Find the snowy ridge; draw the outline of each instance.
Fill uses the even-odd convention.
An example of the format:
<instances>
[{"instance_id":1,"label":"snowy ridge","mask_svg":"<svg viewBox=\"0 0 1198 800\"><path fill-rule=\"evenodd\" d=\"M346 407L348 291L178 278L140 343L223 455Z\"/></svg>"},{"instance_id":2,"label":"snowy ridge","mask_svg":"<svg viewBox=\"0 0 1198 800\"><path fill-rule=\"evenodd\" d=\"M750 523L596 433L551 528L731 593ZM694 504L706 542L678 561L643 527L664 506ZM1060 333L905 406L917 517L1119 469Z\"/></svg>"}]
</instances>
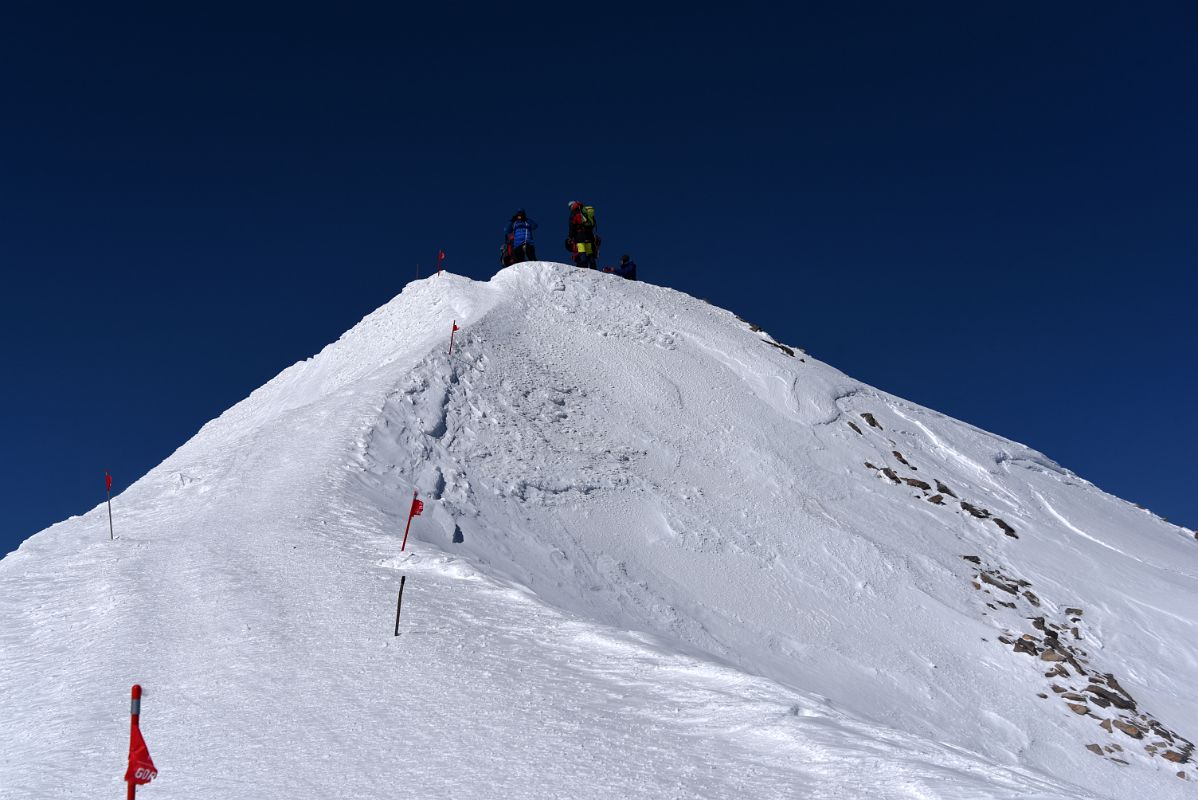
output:
<instances>
[{"instance_id":1,"label":"snowy ridge","mask_svg":"<svg viewBox=\"0 0 1198 800\"><path fill-rule=\"evenodd\" d=\"M163 777L147 790L164 797L227 796L237 786L263 797L499 796L530 797L1071 797L1186 796L1192 791L1198 659L1198 545L1192 534L1102 492L1038 452L878 391L770 338L728 312L671 290L539 262L507 269L485 284L446 274L415 283L314 358L291 367L215 421L115 501L119 542L104 540L101 508L37 534L0 564L0 686L17 724L0 733L0 797L93 796L119 790L123 697L134 680L148 687L143 727ZM397 553L413 486L428 502L407 554ZM389 636L399 573L408 574L403 637ZM443 351L451 318L463 326L452 358Z\"/></svg>"}]
</instances>

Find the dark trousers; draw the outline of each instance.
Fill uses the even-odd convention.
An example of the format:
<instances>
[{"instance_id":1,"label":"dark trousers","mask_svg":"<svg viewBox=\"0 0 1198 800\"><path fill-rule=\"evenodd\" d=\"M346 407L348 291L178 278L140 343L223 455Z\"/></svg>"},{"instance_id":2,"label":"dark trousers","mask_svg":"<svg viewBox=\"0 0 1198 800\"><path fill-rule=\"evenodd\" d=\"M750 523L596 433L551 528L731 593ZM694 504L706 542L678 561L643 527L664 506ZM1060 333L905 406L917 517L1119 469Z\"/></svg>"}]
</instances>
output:
<instances>
[{"instance_id":1,"label":"dark trousers","mask_svg":"<svg viewBox=\"0 0 1198 800\"><path fill-rule=\"evenodd\" d=\"M597 257L595 253L575 253L573 261L578 268L592 269L597 269Z\"/></svg>"},{"instance_id":2,"label":"dark trousers","mask_svg":"<svg viewBox=\"0 0 1198 800\"><path fill-rule=\"evenodd\" d=\"M537 261L534 243L529 242L517 247L512 248L509 263L514 264L530 261Z\"/></svg>"}]
</instances>

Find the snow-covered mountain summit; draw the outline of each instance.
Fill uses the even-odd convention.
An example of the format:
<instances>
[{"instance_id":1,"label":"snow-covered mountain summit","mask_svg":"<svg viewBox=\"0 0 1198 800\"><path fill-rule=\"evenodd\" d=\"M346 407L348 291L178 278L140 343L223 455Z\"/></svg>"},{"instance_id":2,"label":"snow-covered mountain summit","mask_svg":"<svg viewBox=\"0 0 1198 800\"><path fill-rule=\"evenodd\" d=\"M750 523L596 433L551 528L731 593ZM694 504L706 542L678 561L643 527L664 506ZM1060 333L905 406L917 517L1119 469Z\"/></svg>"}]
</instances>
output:
<instances>
[{"instance_id":1,"label":"snow-covered mountain summit","mask_svg":"<svg viewBox=\"0 0 1198 800\"><path fill-rule=\"evenodd\" d=\"M485 284L447 274L416 282L315 357L290 368L212 423L113 502L119 540L109 543L103 506L35 535L0 565L0 691L8 724L0 732L0 798L89 797L120 791L128 685L146 686L142 726L162 777L144 791L164 797L537 797L1115 798L1193 794L1198 701L1198 542L1191 533L1104 493L1036 451L870 388L715 307L675 291L537 262L507 269ZM414 488L428 504L405 554L398 546ZM399 575L407 575L401 637L391 636ZM452 357L444 351L452 319L461 326Z\"/></svg>"}]
</instances>

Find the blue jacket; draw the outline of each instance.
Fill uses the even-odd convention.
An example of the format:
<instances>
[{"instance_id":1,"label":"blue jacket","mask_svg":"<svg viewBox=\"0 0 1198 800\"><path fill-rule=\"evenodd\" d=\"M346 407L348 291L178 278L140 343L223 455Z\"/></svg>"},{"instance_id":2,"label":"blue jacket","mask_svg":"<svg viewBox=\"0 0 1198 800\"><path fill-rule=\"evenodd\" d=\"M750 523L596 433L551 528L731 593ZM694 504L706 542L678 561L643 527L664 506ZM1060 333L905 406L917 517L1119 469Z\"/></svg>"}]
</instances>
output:
<instances>
[{"instance_id":1,"label":"blue jacket","mask_svg":"<svg viewBox=\"0 0 1198 800\"><path fill-rule=\"evenodd\" d=\"M613 269L613 273L619 276L633 281L637 280L636 269L637 271L636 262L630 261L623 263L618 263Z\"/></svg>"},{"instance_id":2,"label":"blue jacket","mask_svg":"<svg viewBox=\"0 0 1198 800\"><path fill-rule=\"evenodd\" d=\"M532 244L533 240L532 231L538 227L537 222L527 218L522 220L510 220L505 227L505 241L509 241L514 249L527 244Z\"/></svg>"}]
</instances>

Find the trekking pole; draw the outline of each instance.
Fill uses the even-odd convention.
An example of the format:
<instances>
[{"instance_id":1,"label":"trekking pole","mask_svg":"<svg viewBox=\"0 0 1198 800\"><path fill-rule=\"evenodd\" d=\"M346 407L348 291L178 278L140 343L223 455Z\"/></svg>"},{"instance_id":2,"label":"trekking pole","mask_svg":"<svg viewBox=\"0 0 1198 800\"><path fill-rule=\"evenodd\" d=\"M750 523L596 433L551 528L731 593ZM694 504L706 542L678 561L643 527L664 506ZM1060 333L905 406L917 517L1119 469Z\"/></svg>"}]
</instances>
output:
<instances>
[{"instance_id":1,"label":"trekking pole","mask_svg":"<svg viewBox=\"0 0 1198 800\"><path fill-rule=\"evenodd\" d=\"M111 497L112 479L110 474L105 470L106 499L108 511L108 515L110 526L110 541L114 540L113 521L111 505Z\"/></svg>"}]
</instances>

